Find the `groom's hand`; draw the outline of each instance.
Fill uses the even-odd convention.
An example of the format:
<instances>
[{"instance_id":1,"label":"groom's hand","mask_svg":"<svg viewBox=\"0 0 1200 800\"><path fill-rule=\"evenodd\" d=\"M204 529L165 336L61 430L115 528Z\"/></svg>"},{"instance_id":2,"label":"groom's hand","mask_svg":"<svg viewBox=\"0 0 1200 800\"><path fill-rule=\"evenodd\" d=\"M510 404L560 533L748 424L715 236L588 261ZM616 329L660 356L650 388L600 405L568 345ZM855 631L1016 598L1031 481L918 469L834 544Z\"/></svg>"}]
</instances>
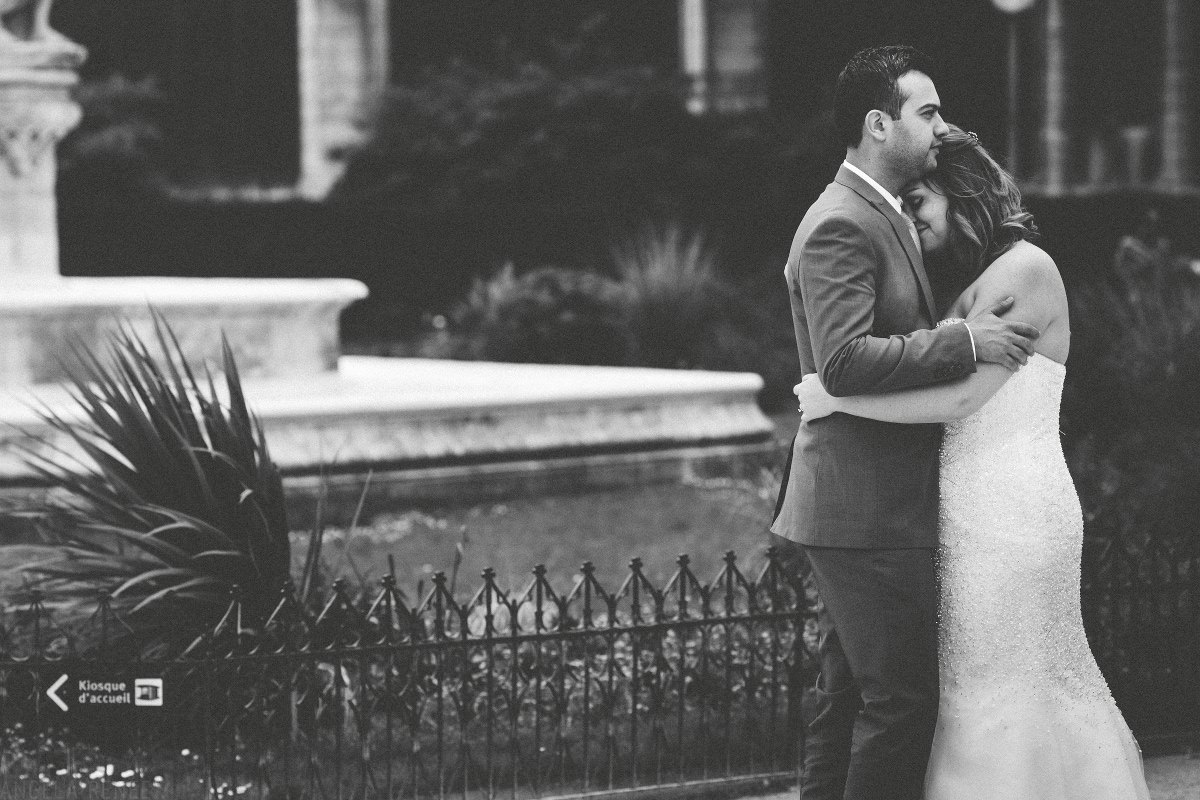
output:
<instances>
[{"instance_id":1,"label":"groom's hand","mask_svg":"<svg viewBox=\"0 0 1200 800\"><path fill-rule=\"evenodd\" d=\"M1022 322L1004 320L999 317L1010 310L1014 302L1014 297L1008 297L966 321L974 341L977 361L999 364L1014 372L1025 364L1034 352L1034 342L1040 335L1040 330Z\"/></svg>"}]
</instances>

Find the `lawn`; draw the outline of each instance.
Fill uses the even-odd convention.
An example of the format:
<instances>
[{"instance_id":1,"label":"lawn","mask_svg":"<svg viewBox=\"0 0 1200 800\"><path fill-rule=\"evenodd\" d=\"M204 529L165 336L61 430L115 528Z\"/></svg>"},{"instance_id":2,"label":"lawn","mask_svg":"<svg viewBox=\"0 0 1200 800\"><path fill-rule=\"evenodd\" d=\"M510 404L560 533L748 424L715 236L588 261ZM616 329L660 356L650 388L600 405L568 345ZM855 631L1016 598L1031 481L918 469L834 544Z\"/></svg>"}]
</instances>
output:
<instances>
[{"instance_id":1,"label":"lawn","mask_svg":"<svg viewBox=\"0 0 1200 800\"><path fill-rule=\"evenodd\" d=\"M388 572L388 555L393 557L400 586L407 591L427 586L437 570L453 576L459 551L462 559L457 569L456 594L462 596L474 590L485 567L494 568L501 588L522 589L536 564L544 564L555 590L569 590L585 561L592 561L601 584L614 592L628 573L631 558L642 558L645 573L656 586L664 586L676 569L679 554L688 554L697 577L706 582L718 573L727 550L737 553L739 567L756 571L762 566L769 539L768 529L778 477L766 471L756 480L717 479L676 484L659 484L583 493L520 498L505 502L469 506L396 510L378 515L353 530L327 528L323 551L327 577L344 577L353 582L377 580ZM308 534L293 533L293 558L300 562L304 556Z\"/></svg>"}]
</instances>

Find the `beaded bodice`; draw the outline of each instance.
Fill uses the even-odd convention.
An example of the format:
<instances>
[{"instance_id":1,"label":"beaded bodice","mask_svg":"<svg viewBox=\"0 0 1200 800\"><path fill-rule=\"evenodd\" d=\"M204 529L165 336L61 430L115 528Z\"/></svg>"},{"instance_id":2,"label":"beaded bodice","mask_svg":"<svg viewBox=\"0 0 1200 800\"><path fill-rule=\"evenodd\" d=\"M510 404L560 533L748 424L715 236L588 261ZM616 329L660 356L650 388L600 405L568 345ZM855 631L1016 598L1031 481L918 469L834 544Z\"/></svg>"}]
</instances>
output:
<instances>
[{"instance_id":1,"label":"beaded bodice","mask_svg":"<svg viewBox=\"0 0 1200 800\"><path fill-rule=\"evenodd\" d=\"M1009 457L1021 457L1031 460L1050 456L1053 463L1045 466L1056 468L1063 459L1059 436L1059 417L1060 403L1066 367L1040 354L1035 354L1024 367L1011 377L983 407L965 419L946 424L942 452L942 474L955 469L955 462L964 459L975 460L974 466L990 470L1010 470L1009 462L982 451L998 447Z\"/></svg>"},{"instance_id":2,"label":"beaded bodice","mask_svg":"<svg viewBox=\"0 0 1200 800\"><path fill-rule=\"evenodd\" d=\"M1012 692L1063 693L1077 698L1110 696L1086 642L1080 613L1079 585L1083 524L1079 501L1067 468L1059 437L1059 409L1065 366L1036 354L975 414L946 426L941 455L941 495L939 531L940 625L940 665L944 690L1002 703L1013 699Z\"/></svg>"}]
</instances>

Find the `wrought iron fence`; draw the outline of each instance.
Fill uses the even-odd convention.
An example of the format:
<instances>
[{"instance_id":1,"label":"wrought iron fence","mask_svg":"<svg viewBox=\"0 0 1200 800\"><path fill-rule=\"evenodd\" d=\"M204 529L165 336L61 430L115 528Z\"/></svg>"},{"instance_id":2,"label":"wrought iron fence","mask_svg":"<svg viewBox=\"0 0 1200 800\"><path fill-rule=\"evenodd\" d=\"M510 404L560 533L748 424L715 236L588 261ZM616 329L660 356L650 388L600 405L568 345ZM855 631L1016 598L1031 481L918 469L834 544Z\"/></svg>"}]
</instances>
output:
<instances>
[{"instance_id":1,"label":"wrought iron fence","mask_svg":"<svg viewBox=\"0 0 1200 800\"><path fill-rule=\"evenodd\" d=\"M269 620L257 630L247 629L236 597L218 626L197 636L184 653L163 661L111 659L106 635L81 651L79 635L57 629L51 612L35 602L10 623L8 657L0 652L3 726L23 725L26 733L68 724L74 738L105 745L82 767L41 739L12 775L24 775L26 797L61 797L64 789L106 797L163 788L166 797L533 797L610 793L650 786L690 786L764 779L794 780L799 744L789 711L789 691L796 668L804 668L812 642L804 637L807 604L785 577L773 551L756 577L743 574L731 552L716 579L702 584L684 555L666 587L654 587L635 558L622 585L613 592L602 586L588 564L569 593L556 593L542 566L522 591L507 593L489 569L470 600L456 600L440 573L426 596L410 606L390 578L374 596L354 596L338 581L322 606L312 612L286 589ZM81 705L83 689L139 680L162 680L163 707ZM90 626L118 632L123 623L103 601ZM57 709L46 692L65 674L56 694L69 710Z\"/></svg>"},{"instance_id":2,"label":"wrought iron fence","mask_svg":"<svg viewBox=\"0 0 1200 800\"><path fill-rule=\"evenodd\" d=\"M652 586L637 559L615 592L603 587L588 564L569 592L558 594L541 566L522 590L508 593L489 570L470 599L457 599L440 573L425 596L410 604L390 578L369 595L335 582L322 603L303 603L287 588L266 624L249 626L236 596L217 626L196 633L183 653L162 659L132 658L119 646L126 621L102 597L86 629L60 627L57 612L38 601L5 615L0 631L0 727L9 733L0 745L0 797L79 797L440 798L613 796L650 787L673 787L692 797L701 787L767 780L794 781L803 743L796 712L804 689L813 679L815 635L810 597L789 580L773 550L756 576L744 575L731 552L714 580L701 583L685 555L665 587ZM1083 564L1083 607L1091 644L1123 711L1143 743L1200 736L1200 572L1195 542L1130 544L1089 538ZM85 688L121 684L130 692L138 679L161 682L163 706L85 704Z\"/></svg>"}]
</instances>

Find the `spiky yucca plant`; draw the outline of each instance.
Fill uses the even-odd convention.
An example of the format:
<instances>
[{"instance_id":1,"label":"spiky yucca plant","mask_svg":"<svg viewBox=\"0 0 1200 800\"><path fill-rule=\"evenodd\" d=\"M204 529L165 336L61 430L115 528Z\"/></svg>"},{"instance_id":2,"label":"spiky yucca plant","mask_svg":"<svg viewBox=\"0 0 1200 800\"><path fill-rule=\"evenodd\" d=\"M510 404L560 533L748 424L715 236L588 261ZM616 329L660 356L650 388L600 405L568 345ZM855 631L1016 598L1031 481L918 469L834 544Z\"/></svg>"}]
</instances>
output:
<instances>
[{"instance_id":1,"label":"spiky yucca plant","mask_svg":"<svg viewBox=\"0 0 1200 800\"><path fill-rule=\"evenodd\" d=\"M240 589L250 625L267 617L289 575L290 558L287 521L280 473L269 453L261 421L248 410L231 348L223 336L224 401L209 369L202 385L184 360L178 340L162 316L154 312L154 331L162 358L154 358L144 341L126 324L111 335L106 359L84 344L75 346L76 366L70 367L69 390L81 413L77 420L45 406L39 412L51 430L24 449L25 460L54 490L44 504L22 512L39 520L42 536L41 557L16 566L26 589L37 589L59 618L76 618L95 610L98 595L107 595L124 624L116 630L139 651L171 649L199 627L215 624L227 607L234 587ZM59 435L76 444L85 458L56 442Z\"/></svg>"}]
</instances>

